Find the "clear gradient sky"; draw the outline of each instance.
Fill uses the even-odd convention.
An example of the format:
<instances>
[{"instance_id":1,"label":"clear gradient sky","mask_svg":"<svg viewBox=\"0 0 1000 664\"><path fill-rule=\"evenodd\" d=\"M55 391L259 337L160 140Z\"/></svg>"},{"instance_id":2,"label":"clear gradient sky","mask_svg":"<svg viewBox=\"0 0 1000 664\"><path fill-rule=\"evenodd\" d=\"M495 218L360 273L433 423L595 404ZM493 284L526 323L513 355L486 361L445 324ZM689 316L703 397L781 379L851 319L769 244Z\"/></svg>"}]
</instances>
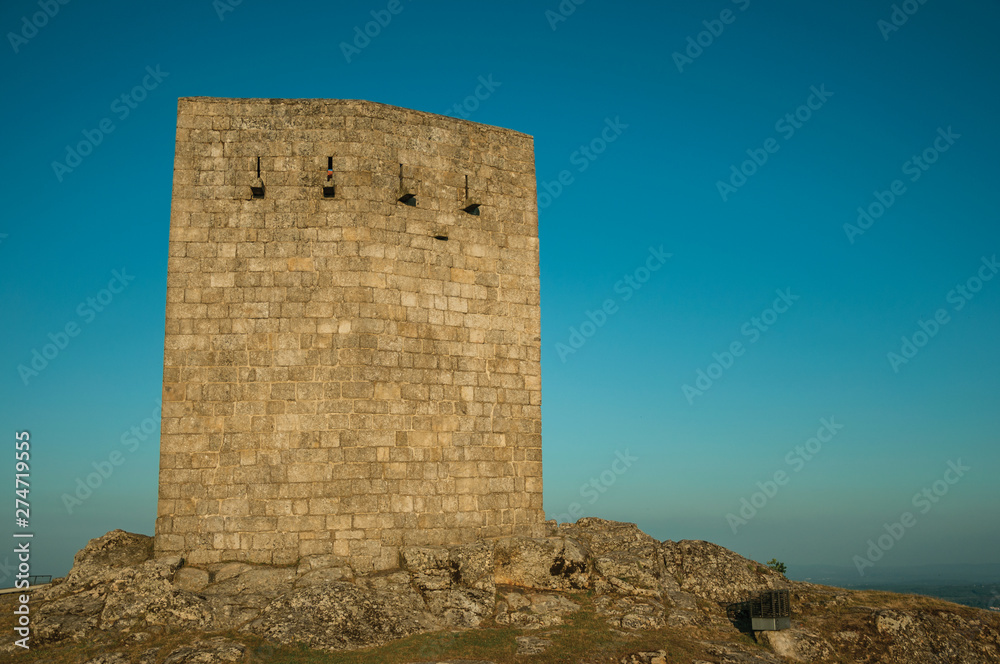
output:
<instances>
[{"instance_id":1,"label":"clear gradient sky","mask_svg":"<svg viewBox=\"0 0 1000 664\"><path fill-rule=\"evenodd\" d=\"M12 0L0 7L5 154L0 165L5 208L0 223L0 405L5 454L0 457L0 476L12 495L15 431L31 433L31 527L36 534L34 572L62 575L86 541L116 527L152 535L155 517L168 229L177 97L190 96L366 99L510 128L534 135L540 196L545 507L550 517L580 514L632 521L659 539L708 539L759 561L853 566L890 527L878 565L997 562L1000 549L1000 372L1000 284L993 261L1000 253L997 206L999 6L987 0L903 2L895 16L892 2L694 1L615 3L599 0L301 2ZM110 460L120 462L88 497L78 486ZM9 585L12 554L0 553L0 585ZM3 529L16 531L10 504Z\"/></svg>"}]
</instances>

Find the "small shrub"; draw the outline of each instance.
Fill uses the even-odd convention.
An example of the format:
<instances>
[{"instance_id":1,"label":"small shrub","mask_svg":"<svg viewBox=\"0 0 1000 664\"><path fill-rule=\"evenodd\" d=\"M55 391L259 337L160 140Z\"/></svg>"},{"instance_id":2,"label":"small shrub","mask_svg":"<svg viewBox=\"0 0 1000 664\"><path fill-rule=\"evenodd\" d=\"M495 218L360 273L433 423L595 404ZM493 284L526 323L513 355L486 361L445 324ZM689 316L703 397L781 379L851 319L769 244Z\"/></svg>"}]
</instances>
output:
<instances>
[{"instance_id":1,"label":"small shrub","mask_svg":"<svg viewBox=\"0 0 1000 664\"><path fill-rule=\"evenodd\" d=\"M784 575L786 573L787 569L786 565L774 558L766 563L768 568L779 573Z\"/></svg>"}]
</instances>

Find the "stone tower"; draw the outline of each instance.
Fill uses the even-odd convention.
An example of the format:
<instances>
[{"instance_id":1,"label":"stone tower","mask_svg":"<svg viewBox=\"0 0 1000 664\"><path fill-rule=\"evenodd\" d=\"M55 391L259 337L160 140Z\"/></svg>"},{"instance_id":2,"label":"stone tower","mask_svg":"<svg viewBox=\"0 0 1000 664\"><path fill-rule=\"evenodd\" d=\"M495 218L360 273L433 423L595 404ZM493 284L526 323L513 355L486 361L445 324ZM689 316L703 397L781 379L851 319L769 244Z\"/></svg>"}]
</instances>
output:
<instances>
[{"instance_id":1,"label":"stone tower","mask_svg":"<svg viewBox=\"0 0 1000 664\"><path fill-rule=\"evenodd\" d=\"M453 544L506 535L540 536L543 525L541 452L539 258L533 144L531 136L504 129L364 101L182 98L179 103L169 247L159 499L155 543L157 555L181 555L194 564L236 560L284 565L308 555L337 554L364 571L395 568L400 546Z\"/></svg>"}]
</instances>

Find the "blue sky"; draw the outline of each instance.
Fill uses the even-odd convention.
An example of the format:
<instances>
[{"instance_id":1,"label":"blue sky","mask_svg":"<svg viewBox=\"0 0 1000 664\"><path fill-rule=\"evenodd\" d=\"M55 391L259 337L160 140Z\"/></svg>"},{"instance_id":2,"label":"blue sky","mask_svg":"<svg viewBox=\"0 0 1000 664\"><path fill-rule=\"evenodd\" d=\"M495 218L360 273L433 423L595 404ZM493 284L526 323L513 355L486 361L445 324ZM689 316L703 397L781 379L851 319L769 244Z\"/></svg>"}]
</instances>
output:
<instances>
[{"instance_id":1,"label":"blue sky","mask_svg":"<svg viewBox=\"0 0 1000 664\"><path fill-rule=\"evenodd\" d=\"M633 522L660 539L709 539L758 560L851 566L997 562L1000 539L998 469L1000 284L991 265L1000 248L995 205L999 51L994 30L1000 11L994 2L906 2L894 18L892 3L694 2L427 2L265 3L259 0L101 3L14 0L1 8L6 159L0 160L7 212L0 221L1 417L11 450L15 431L31 431L31 526L36 534L34 572L63 574L84 542L116 527L151 534L155 515L168 227L177 97L192 96L366 99L520 130L534 136L540 193L545 503L549 517L577 513ZM90 495L67 504L85 477L103 468L107 475ZM386 24L365 44L356 34L380 16ZM0 553L0 586L11 580ZM873 215L859 227L859 206Z\"/></svg>"}]
</instances>

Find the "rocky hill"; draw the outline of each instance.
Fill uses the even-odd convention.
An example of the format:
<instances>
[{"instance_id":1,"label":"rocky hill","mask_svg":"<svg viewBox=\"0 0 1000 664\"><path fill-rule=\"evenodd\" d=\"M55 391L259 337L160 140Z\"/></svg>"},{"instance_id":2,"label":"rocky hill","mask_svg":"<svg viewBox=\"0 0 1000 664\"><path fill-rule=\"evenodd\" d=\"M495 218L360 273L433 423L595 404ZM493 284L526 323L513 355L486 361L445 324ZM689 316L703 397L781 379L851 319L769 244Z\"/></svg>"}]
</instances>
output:
<instances>
[{"instance_id":1,"label":"rocky hill","mask_svg":"<svg viewBox=\"0 0 1000 664\"><path fill-rule=\"evenodd\" d=\"M0 660L54 664L192 664L221 662L366 663L450 662L472 664L525 662L659 664L777 664L785 662L971 664L1000 663L1000 615L923 597L841 589L796 582L721 547L703 541L657 541L631 524L585 518L572 525L550 525L548 538L506 538L451 548L404 548L396 571L360 576L335 556L313 556L283 568L233 562L192 568L177 558L152 558L152 538L116 530L92 541L77 554L70 574L33 593L31 651L7 643L0 647ZM792 592L792 629L776 632L751 632L726 608L758 591L785 588ZM2 597L0 626L11 635L13 595Z\"/></svg>"}]
</instances>

